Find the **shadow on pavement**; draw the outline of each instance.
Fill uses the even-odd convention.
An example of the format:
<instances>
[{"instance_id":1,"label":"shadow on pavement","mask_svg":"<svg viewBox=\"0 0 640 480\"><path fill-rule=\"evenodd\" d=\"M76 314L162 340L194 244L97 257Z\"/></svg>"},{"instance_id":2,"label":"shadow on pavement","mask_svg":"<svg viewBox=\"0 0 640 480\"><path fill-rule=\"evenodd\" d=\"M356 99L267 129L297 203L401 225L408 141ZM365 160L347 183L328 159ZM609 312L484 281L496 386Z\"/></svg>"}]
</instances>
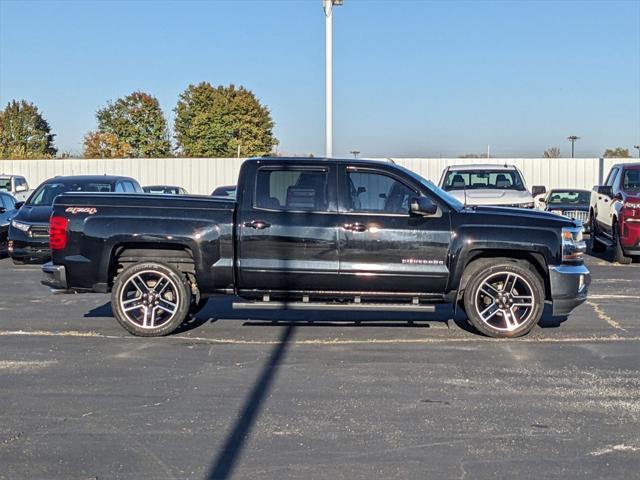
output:
<instances>
[{"instance_id":1,"label":"shadow on pavement","mask_svg":"<svg viewBox=\"0 0 640 480\"><path fill-rule=\"evenodd\" d=\"M254 386L247 397L233 426L223 443L217 456L211 465L205 478L209 480L222 480L230 478L234 468L251 433L252 428L260 413L264 402L267 397L280 365L285 357L288 344L292 337L295 327L294 323L289 323L287 327L283 332L278 343L273 349Z\"/></svg>"}]
</instances>

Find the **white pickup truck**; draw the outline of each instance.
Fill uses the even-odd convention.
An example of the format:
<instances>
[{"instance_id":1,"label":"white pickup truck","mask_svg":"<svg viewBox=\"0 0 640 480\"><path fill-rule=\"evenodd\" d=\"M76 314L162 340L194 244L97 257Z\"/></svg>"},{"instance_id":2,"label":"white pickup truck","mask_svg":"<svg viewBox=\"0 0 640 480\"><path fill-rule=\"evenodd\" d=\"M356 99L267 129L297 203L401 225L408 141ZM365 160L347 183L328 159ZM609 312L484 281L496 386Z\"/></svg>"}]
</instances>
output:
<instances>
[{"instance_id":1,"label":"white pickup truck","mask_svg":"<svg viewBox=\"0 0 640 480\"><path fill-rule=\"evenodd\" d=\"M31 192L30 191L28 183L25 177L17 175L8 175L2 174L0 177L0 191L5 191L10 193L20 202L25 202Z\"/></svg>"},{"instance_id":2,"label":"white pickup truck","mask_svg":"<svg viewBox=\"0 0 640 480\"><path fill-rule=\"evenodd\" d=\"M474 165L455 165L447 167L444 171L438 186L467 205L482 205L527 208L534 208L534 196L545 192L545 187L534 186L531 193L527 188L522 173L513 165L501 164L478 164Z\"/></svg>"}]
</instances>

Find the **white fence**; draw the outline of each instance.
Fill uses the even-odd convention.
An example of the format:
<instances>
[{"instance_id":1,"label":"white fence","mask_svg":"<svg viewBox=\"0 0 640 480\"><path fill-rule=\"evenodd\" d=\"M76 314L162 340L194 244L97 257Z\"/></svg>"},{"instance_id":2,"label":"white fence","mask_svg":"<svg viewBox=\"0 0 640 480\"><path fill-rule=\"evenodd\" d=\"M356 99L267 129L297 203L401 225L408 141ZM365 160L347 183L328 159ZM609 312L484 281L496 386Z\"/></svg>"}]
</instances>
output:
<instances>
[{"instance_id":1,"label":"white fence","mask_svg":"<svg viewBox=\"0 0 640 480\"><path fill-rule=\"evenodd\" d=\"M161 159L61 159L39 160L0 160L0 173L24 175L33 188L46 179L59 175L108 174L118 174L134 177L143 185L165 184L182 186L193 194L209 194L217 186L235 184L243 159L229 158L163 158ZM524 175L528 186L537 185L545 185L547 189L561 187L591 189L593 185L600 184L614 163L639 161L636 159L569 158L475 159L442 158L393 158L395 162L408 168L437 183L445 166L460 164L502 163L518 165Z\"/></svg>"}]
</instances>

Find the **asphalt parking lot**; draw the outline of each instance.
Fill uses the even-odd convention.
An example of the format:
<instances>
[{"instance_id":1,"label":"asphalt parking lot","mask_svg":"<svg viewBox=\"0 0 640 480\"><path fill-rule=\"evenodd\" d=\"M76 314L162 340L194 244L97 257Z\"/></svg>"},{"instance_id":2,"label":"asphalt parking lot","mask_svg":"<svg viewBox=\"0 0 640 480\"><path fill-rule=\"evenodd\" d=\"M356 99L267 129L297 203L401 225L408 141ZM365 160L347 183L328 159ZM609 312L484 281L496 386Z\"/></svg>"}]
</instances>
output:
<instances>
[{"instance_id":1,"label":"asphalt parking lot","mask_svg":"<svg viewBox=\"0 0 640 480\"><path fill-rule=\"evenodd\" d=\"M447 308L428 318L407 315L291 312L272 313L232 312L229 299L212 301L193 323L174 336L156 339L135 338L125 333L112 316L107 295L53 295L39 283L39 267L14 267L9 259L0 260L0 479L219 479L524 478L640 478L640 264L615 266L602 259L588 258L593 277L590 299L565 320L547 317L528 337L514 340L492 340L467 331L462 318L453 319Z\"/></svg>"}]
</instances>

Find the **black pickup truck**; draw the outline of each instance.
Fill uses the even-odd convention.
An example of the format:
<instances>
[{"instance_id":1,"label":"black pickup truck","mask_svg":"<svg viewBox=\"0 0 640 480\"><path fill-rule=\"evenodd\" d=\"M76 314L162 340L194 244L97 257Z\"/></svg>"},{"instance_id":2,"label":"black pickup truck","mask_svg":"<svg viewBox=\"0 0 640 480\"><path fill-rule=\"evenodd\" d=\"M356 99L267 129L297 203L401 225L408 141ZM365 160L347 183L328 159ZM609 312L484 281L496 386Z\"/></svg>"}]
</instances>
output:
<instances>
[{"instance_id":1,"label":"black pickup truck","mask_svg":"<svg viewBox=\"0 0 640 480\"><path fill-rule=\"evenodd\" d=\"M111 292L113 313L124 328L135 335L156 336L170 334L212 295L238 295L237 309L306 309L433 312L437 303L459 303L476 329L492 337L515 337L528 333L542 316L545 301L552 302L554 315L565 315L586 299L590 275L581 258L585 249L580 222L544 212L496 207L468 207L413 172L395 164L360 160L259 158L245 161L240 172L236 199L189 196L63 194L56 199L50 222L51 262L43 266L43 284L62 291Z\"/></svg>"}]
</instances>

